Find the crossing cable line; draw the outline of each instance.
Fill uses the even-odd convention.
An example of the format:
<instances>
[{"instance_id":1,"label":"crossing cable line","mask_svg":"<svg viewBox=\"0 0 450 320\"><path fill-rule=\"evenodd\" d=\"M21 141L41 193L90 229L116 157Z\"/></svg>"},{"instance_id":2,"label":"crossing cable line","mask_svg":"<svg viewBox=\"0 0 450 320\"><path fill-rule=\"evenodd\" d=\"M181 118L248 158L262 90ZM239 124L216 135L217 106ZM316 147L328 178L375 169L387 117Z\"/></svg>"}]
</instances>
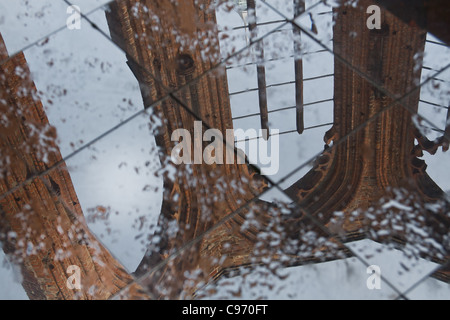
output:
<instances>
[{"instance_id":1,"label":"crossing cable line","mask_svg":"<svg viewBox=\"0 0 450 320\"><path fill-rule=\"evenodd\" d=\"M332 123L326 123L318 125L308 127L303 130L309 130L324 127L329 126L334 124ZM259 136L255 137L253 137L240 140L236 140L235 143L247 142L247 141L263 139L265 137ZM271 133L271 136L279 136L288 134L298 132L297 130L288 130L290 131L286 131L277 133Z\"/></svg>"},{"instance_id":2,"label":"crossing cable line","mask_svg":"<svg viewBox=\"0 0 450 320\"><path fill-rule=\"evenodd\" d=\"M289 85L291 84L295 84L296 82L294 79L293 81L289 81L278 83L268 85L264 88L271 88ZM320 79L327 78L334 76L334 74L324 74L326 75L322 75L308 78L304 78L303 81L311 81ZM237 95L250 92L258 91L259 88L249 88L251 89L247 89L230 93L229 94L230 96Z\"/></svg>"},{"instance_id":3,"label":"crossing cable line","mask_svg":"<svg viewBox=\"0 0 450 320\"><path fill-rule=\"evenodd\" d=\"M281 57L276 57L268 59L264 59L261 63L275 62L284 60L294 58L297 56L293 54L292 55ZM251 61L253 62L249 62L242 64L234 66L227 66L226 69L228 70L233 69L242 68L254 65L256 65L256 62ZM308 52L304 52L302 53L302 57L309 55L326 52L328 52L329 51L323 49L321 50L314 51Z\"/></svg>"},{"instance_id":4,"label":"crossing cable line","mask_svg":"<svg viewBox=\"0 0 450 320\"><path fill-rule=\"evenodd\" d=\"M186 109L186 111L201 121L201 118L196 114L179 99L173 94L169 93L170 98L171 98L179 104ZM329 236L336 236L331 234L329 230L318 221L316 221L316 218L307 212L303 207L299 209L307 213L306 214L317 226L325 231L331 235ZM294 201L294 202L298 207L298 204L295 199L292 199L292 196L290 196L282 189L269 178L267 176L261 175L268 182L273 185L278 189L283 192ZM369 265L363 258L359 257L356 253L341 242L341 244L348 248L352 254L356 257L367 266ZM95 24L91 23L92 26L107 37L109 40L109 37L100 30ZM394 286L391 287L401 295L401 292ZM144 67L144 71L148 72L153 78L157 78L150 73ZM391 283L386 279L384 279L387 284ZM154 80L160 82L158 78ZM70 3L66 0L62 0L68 3ZM260 172L259 168L254 168L256 169ZM237 148L234 148L235 153ZM417 89L421 86L414 88ZM378 117L379 115L382 113L378 113ZM209 127L206 124L205 127ZM395 101L399 100L400 99L396 99ZM305 10L302 14L306 12ZM416 90L411 90L414 92ZM251 166L253 164L248 164ZM247 206L250 202L246 204ZM163 262L167 260L166 258ZM386 110L387 108L383 109ZM335 146L335 144L332 145ZM288 21L291 22L293 21ZM365 126L361 127L362 128Z\"/></svg>"},{"instance_id":5,"label":"crossing cable line","mask_svg":"<svg viewBox=\"0 0 450 320\"><path fill-rule=\"evenodd\" d=\"M404 295L406 295L413 291L429 278L435 273L442 269L446 268L450 266L450 258L443 264L438 266L431 271L429 272L407 289L401 293ZM402 297L398 296L394 299L397 300L402 299L400 298Z\"/></svg>"},{"instance_id":6,"label":"crossing cable line","mask_svg":"<svg viewBox=\"0 0 450 320\"><path fill-rule=\"evenodd\" d=\"M274 21L262 22L256 24L257 27L262 26L285 22L285 20L272 20ZM246 26L241 26L235 27L230 30L232 30L248 29L249 28L248 25L244 25ZM222 30L218 32L225 32L230 31L228 30ZM290 28L289 30L291 30Z\"/></svg>"},{"instance_id":7,"label":"crossing cable line","mask_svg":"<svg viewBox=\"0 0 450 320\"><path fill-rule=\"evenodd\" d=\"M448 48L450 47L448 45L444 43L438 42L431 40L426 40L426 42L438 45L444 46Z\"/></svg>"},{"instance_id":8,"label":"crossing cable line","mask_svg":"<svg viewBox=\"0 0 450 320\"><path fill-rule=\"evenodd\" d=\"M420 98L419 102L423 102L422 103L436 107L437 107L445 109L449 109L449 106L447 106L435 103L421 99Z\"/></svg>"},{"instance_id":9,"label":"crossing cable line","mask_svg":"<svg viewBox=\"0 0 450 320\"><path fill-rule=\"evenodd\" d=\"M304 107L308 106L315 105L328 102L333 102L335 98L331 98L329 99L320 100L308 103L306 103L303 105ZM269 114L272 113L282 112L283 111L296 109L296 106L288 106L290 107L285 107L277 109L269 110L268 112ZM232 120L238 120L256 116L258 116L261 114L259 113L251 113L253 114L248 114L240 116L235 116L237 117L232 118Z\"/></svg>"}]
</instances>

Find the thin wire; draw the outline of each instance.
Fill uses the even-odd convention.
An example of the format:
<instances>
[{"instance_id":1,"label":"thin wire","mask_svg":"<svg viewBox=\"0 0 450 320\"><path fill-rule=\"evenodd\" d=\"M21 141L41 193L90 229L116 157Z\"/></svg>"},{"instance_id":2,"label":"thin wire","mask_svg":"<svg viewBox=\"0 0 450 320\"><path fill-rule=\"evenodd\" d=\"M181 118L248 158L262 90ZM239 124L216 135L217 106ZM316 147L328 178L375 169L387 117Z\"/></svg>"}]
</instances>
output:
<instances>
[{"instance_id":1,"label":"thin wire","mask_svg":"<svg viewBox=\"0 0 450 320\"><path fill-rule=\"evenodd\" d=\"M431 67L426 66L422 66L422 69L434 71L438 71L438 70ZM447 80L439 79L437 80L441 80L445 81Z\"/></svg>"},{"instance_id":2,"label":"thin wire","mask_svg":"<svg viewBox=\"0 0 450 320\"><path fill-rule=\"evenodd\" d=\"M443 43L430 40L426 40L426 42L438 45L444 46L448 48L450 47L446 44L444 43Z\"/></svg>"},{"instance_id":3,"label":"thin wire","mask_svg":"<svg viewBox=\"0 0 450 320\"><path fill-rule=\"evenodd\" d=\"M450 83L450 81L442 79L437 78L433 78L431 79L439 82L447 83Z\"/></svg>"},{"instance_id":4,"label":"thin wire","mask_svg":"<svg viewBox=\"0 0 450 320\"><path fill-rule=\"evenodd\" d=\"M257 28L259 26L269 25L279 23L285 22L285 20L275 20L271 21L258 23L256 24ZM248 28L247 24L246 26L241 26L235 27L230 30L232 30L248 29ZM218 32L228 32L229 30L222 30Z\"/></svg>"},{"instance_id":5,"label":"thin wire","mask_svg":"<svg viewBox=\"0 0 450 320\"><path fill-rule=\"evenodd\" d=\"M280 61L293 58L297 56L293 54L288 56L282 57L277 57L269 59L263 60L262 59L261 63L265 64L268 62L273 62ZM254 61L243 64L234 66L230 66L226 67L227 70L232 69L241 68L253 65L255 65L258 63L257 62L252 62ZM326 50L318 50L316 51L308 52L304 52L302 53L302 57L308 55L326 52L329 52Z\"/></svg>"},{"instance_id":6,"label":"thin wire","mask_svg":"<svg viewBox=\"0 0 450 320\"><path fill-rule=\"evenodd\" d=\"M325 99L303 104L304 107L308 106L315 105L323 103L330 102L334 101L334 98L329 98L331 99ZM268 111L269 114L272 113L280 112L288 110L296 109L298 107L294 106L289 106L291 107L285 107ZM252 113L254 114L249 114L241 116L237 116L231 119L234 120L238 120L256 116L258 116L261 114L259 113Z\"/></svg>"},{"instance_id":7,"label":"thin wire","mask_svg":"<svg viewBox=\"0 0 450 320\"><path fill-rule=\"evenodd\" d=\"M441 108L448 109L450 108L447 106L442 105L435 103L420 99L419 102L420 102L430 105Z\"/></svg>"},{"instance_id":8,"label":"thin wire","mask_svg":"<svg viewBox=\"0 0 450 320\"><path fill-rule=\"evenodd\" d=\"M431 277L434 273L438 272L439 270L447 267L450 266L450 259L449 259L443 264L441 264L428 273L420 279L407 289L408 290L403 291L403 295L405 295L413 291L426 280ZM401 298L402 297L398 296L394 299L397 300Z\"/></svg>"},{"instance_id":9,"label":"thin wire","mask_svg":"<svg viewBox=\"0 0 450 320\"><path fill-rule=\"evenodd\" d=\"M277 133L271 133L270 137L275 136L279 136L288 134L298 132L297 130L288 130L290 131L286 131ZM253 140L258 140L264 138L261 136L256 137L248 138L240 140L236 140L235 143L247 142ZM324 123L326 124L322 124L308 127L303 130L309 130L317 128L333 125L333 123Z\"/></svg>"},{"instance_id":10,"label":"thin wire","mask_svg":"<svg viewBox=\"0 0 450 320\"><path fill-rule=\"evenodd\" d=\"M283 86L291 84L295 84L297 82L294 80L292 81L288 81L280 83L270 84L272 85L267 85L266 88L269 88ZM324 78L328 78L334 76L334 74L325 74L327 75L315 76L317 77L304 78L303 81L311 81L320 79ZM230 93L228 94L231 96L245 93L257 91L260 89L258 88L252 88L244 90Z\"/></svg>"}]
</instances>

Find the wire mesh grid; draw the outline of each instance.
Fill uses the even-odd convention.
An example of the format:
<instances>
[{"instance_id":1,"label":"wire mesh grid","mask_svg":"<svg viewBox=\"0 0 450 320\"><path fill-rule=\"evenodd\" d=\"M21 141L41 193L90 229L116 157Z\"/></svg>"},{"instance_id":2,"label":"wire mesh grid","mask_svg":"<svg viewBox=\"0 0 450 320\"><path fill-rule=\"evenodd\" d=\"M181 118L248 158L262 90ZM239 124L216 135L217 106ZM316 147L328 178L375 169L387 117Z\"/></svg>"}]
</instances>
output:
<instances>
[{"instance_id":1,"label":"wire mesh grid","mask_svg":"<svg viewBox=\"0 0 450 320\"><path fill-rule=\"evenodd\" d=\"M273 22L279 25L263 35L251 40L246 46L227 57L211 68L205 71L197 77L190 80L182 86L174 89L167 88L156 75L152 74L146 67L133 60L146 75L150 77L163 88L163 94L158 100L131 116L71 153L47 169L36 174L31 175L23 182L3 193L0 199L4 199L36 179L44 177L81 152L93 146L98 142L145 113L150 116L149 110L165 101L170 100L182 108L196 120L202 122L207 130L212 128L205 119L180 98L178 94L217 69L226 65L228 61L263 42L265 38L277 32L282 31L284 27L289 26L294 30L298 30L322 48L315 52L329 52L335 59L393 101L344 136L341 137L329 147L329 151L336 148L350 138L363 130L386 112L398 105L405 109L425 123L433 130L440 132L446 139L450 139L447 132L441 129L431 121L421 115L405 102L408 97L418 91L425 85L434 80L445 81L438 78L442 73L449 69L449 64L438 70L427 67L421 67L435 72L403 95L399 96L394 92L389 92L378 82L365 72L360 70L344 57L339 55L326 43L319 39L315 33L307 29L297 22L302 16L306 16L315 6L324 3L320 0L313 6L300 13L293 18L289 18L273 5L263 0L256 1L278 15L280 19ZM301 210L310 221L331 238L336 236L326 225L298 204L298 200L279 186L296 173L307 166L320 156L321 152L300 164L300 165L277 181L272 180L269 176L261 175L269 187L248 201L193 239L185 243L163 260L138 277L133 276L133 281L118 292L115 297L119 296L133 285L143 283L148 276L163 268L184 251L200 241L224 224L232 219L251 204L256 201L265 193L273 189L277 189L291 199L297 210ZM381 279L397 294L396 299L408 299L407 294L411 292L437 271L448 266L450 261L450 259L410 285L407 290L401 290L382 274ZM113 41L90 17L91 13L96 12L106 7L115 1L110 1L87 13L79 12L80 16L91 25L92 29L99 33L127 55L128 58L132 56ZM360 254L352 248L348 244L337 236L336 241L368 268L371 264ZM5 63L21 52L26 50L47 38L65 29L65 25L48 34L42 38L28 45L21 50L5 59L0 64ZM252 117L261 116L260 112L234 117L233 120L237 120ZM269 111L269 113L281 112L287 110L296 109L296 106L290 106ZM233 95L259 90L256 87L228 94ZM304 106L333 101L333 98L304 104ZM425 100L419 100L424 103L449 109L448 107ZM304 130L332 125L332 122L315 126L308 127ZM333 73L309 79L305 77L304 81L325 77L334 77ZM267 86L281 86L295 82L291 81ZM156 298L144 285L143 288L150 297ZM253 164L246 162L250 166L258 172L262 172ZM297 130L280 132L278 135L289 134ZM67 0L61 1L70 6L75 5ZM252 139L259 139L263 137L247 138L245 142ZM235 146L226 145L232 149L236 152ZM228 70L236 66L228 66ZM246 65L256 64L251 62Z\"/></svg>"}]
</instances>

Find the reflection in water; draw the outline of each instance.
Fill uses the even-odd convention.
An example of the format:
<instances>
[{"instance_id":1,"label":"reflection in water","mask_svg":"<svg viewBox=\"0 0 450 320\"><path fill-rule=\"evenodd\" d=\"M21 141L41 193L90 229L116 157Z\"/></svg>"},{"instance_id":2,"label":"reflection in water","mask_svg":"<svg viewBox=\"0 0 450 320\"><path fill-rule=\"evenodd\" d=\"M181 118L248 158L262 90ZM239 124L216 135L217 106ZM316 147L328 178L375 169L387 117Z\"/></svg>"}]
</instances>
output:
<instances>
[{"instance_id":1,"label":"reflection in water","mask_svg":"<svg viewBox=\"0 0 450 320\"><path fill-rule=\"evenodd\" d=\"M2 65L3 76L19 65L24 71L24 77L6 83L2 96L7 122L18 122L22 144L12 141L19 133L7 130L2 135L2 155L17 154L17 164L5 161L0 212L2 216L1 232L7 253L16 258L24 276L24 286L30 298L64 299L79 298L108 298L119 293L121 298L184 298L209 295L201 288L222 278L256 270L261 279L250 280L269 288L273 277L283 280L287 275L284 268L340 259L352 256L363 266L368 258L346 243L356 240L368 239L402 248L408 257L425 258L441 265L449 259L449 203L445 194L427 174L425 164L420 158L424 151L434 153L439 148L448 149L449 124L436 141L429 141L421 130L421 121L416 118L420 97L419 85L426 32L413 24L409 25L384 9L380 29L368 29L366 8L373 3L365 0L333 8L323 5L325 11L333 11L332 46L321 39L321 30L316 25L320 18L307 11L315 7L300 1L286 1L264 7L264 1L213 1L116 0L107 7L106 14L112 41L126 53L127 63L139 83L145 109L151 109L161 121L155 135L164 172L163 202L156 232L150 240L148 249L135 273L128 274L88 230L71 182L54 140L50 139L45 161L41 150L28 146L26 141L34 141L29 129L32 122L47 129L48 123L41 103L33 98L35 89L29 80L25 62L12 59ZM334 53L334 97L333 124L324 137L325 146L315 159L309 172L285 190L250 164L237 164L237 150L228 145L227 155L236 161L222 165L171 163L171 150L180 141L172 141L172 132L184 128L193 138L192 145L209 145L195 129L194 122L203 121L202 132L214 127L224 133L233 126L226 64L248 63L256 68L260 129L270 129L266 68L267 52L271 58L278 49L280 56L287 47L294 56L296 132L302 135L305 129L303 60L307 49L301 44L312 36L322 49ZM247 49L234 48L222 64L221 48L229 35L219 33L215 12L220 10L237 10L248 29ZM264 26L264 9L282 16L287 5L296 16L305 15L309 24L304 28L300 18L288 29L278 30L290 35L281 45L276 36L266 38ZM82 291L76 294L64 285L67 267L77 262L82 263L85 274ZM21 85L29 90L28 103L36 104L33 113L25 116L7 108L7 102L25 98L18 92ZM260 196L272 189L280 189L290 201L284 202L263 201ZM433 276L448 282L449 268L440 268ZM401 291L392 286L393 294L402 295ZM304 165L302 160L293 167ZM7 58L3 49L1 59Z\"/></svg>"}]
</instances>

